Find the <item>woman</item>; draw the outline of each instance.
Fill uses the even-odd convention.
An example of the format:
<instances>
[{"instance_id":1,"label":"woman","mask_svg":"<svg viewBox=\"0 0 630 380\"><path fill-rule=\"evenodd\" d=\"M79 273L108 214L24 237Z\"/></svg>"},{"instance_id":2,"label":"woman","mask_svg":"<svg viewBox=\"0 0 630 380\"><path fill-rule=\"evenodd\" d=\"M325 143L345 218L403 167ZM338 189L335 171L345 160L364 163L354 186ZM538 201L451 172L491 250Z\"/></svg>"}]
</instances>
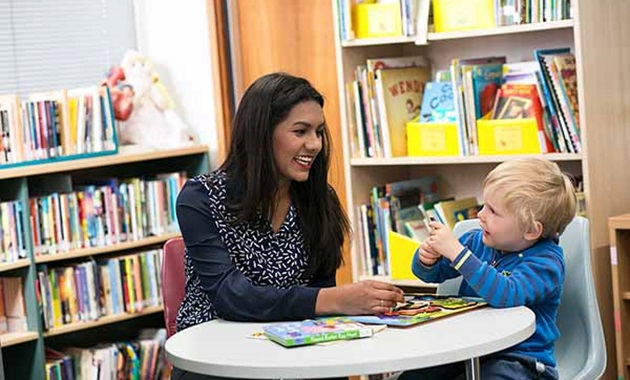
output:
<instances>
[{"instance_id":1,"label":"woman","mask_svg":"<svg viewBox=\"0 0 630 380\"><path fill-rule=\"evenodd\" d=\"M188 181L177 199L177 213L181 231L186 247L186 294L177 317L178 331L217 317L238 321L264 321L299 320L333 314L382 314L403 300L402 291L389 284L371 281L335 286L335 274L342 262L341 248L349 231L349 224L335 191L327 183L330 152L330 139L323 113L324 98L306 80L283 73L274 73L259 78L245 91L234 120L231 147L225 162L217 171ZM173 378L178 374L183 372L175 368Z\"/></svg>"}]
</instances>

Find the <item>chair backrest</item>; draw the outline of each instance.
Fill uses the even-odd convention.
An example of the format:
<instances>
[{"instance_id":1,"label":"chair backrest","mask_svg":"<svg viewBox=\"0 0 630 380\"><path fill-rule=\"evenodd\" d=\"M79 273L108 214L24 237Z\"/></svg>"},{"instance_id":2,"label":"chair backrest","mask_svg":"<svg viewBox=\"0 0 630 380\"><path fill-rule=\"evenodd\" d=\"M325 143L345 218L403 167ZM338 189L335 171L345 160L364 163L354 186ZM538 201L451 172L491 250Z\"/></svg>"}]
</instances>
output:
<instances>
[{"instance_id":1,"label":"chair backrest","mask_svg":"<svg viewBox=\"0 0 630 380\"><path fill-rule=\"evenodd\" d=\"M566 273L563 292L557 318L557 322L561 335L555 345L555 351L560 379L583 380L591 380L598 379L604 372L606 365L606 352L605 343L592 272L589 227L588 219L581 217L575 217L560 237L560 245L563 249L566 268ZM452 230L457 237L470 230L479 227L479 223L477 219L461 221ZM438 286L438 294L457 294L461 280L461 277Z\"/></svg>"},{"instance_id":2,"label":"chair backrest","mask_svg":"<svg viewBox=\"0 0 630 380\"><path fill-rule=\"evenodd\" d=\"M172 336L176 331L176 319L179 307L184 297L185 291L185 281L184 258L185 246L182 238L174 238L167 241L163 246L162 279L162 295L163 299L165 323L168 337Z\"/></svg>"}]
</instances>

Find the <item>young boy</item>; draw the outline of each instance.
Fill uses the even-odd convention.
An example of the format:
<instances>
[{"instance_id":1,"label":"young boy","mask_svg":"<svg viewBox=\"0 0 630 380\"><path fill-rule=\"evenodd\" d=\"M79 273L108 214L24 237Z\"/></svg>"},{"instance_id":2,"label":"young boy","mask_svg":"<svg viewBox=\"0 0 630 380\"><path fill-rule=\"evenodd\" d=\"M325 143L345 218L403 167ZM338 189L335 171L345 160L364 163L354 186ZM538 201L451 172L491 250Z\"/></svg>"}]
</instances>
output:
<instances>
[{"instance_id":1,"label":"young boy","mask_svg":"<svg viewBox=\"0 0 630 380\"><path fill-rule=\"evenodd\" d=\"M447 279L462 275L461 295L483 297L492 307L511 307L525 305L536 314L536 331L528 339L508 349L481 359L481 378L486 379L558 379L554 354L554 342L560 334L555 322L565 274L565 267L562 250L558 244L558 237L573 218L576 211L576 196L570 179L562 173L556 164L544 159L532 158L504 162L491 171L483 182L484 205L478 216L482 228L466 233L458 240L449 229L440 223L430 222L430 235L415 254L412 265L413 274L427 282L440 283ZM459 363L403 373L399 379L452 379L464 375L464 365Z\"/></svg>"}]
</instances>

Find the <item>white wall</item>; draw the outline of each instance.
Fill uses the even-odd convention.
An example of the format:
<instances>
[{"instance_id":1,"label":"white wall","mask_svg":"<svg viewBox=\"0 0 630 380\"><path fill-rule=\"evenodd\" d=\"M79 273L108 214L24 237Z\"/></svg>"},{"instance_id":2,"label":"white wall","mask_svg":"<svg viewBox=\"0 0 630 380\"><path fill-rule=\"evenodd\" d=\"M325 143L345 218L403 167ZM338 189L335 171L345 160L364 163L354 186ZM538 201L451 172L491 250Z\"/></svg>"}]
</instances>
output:
<instances>
[{"instance_id":1,"label":"white wall","mask_svg":"<svg viewBox=\"0 0 630 380\"><path fill-rule=\"evenodd\" d=\"M134 0L138 49L154 63L161 79L176 103L179 114L185 120L202 143L209 145L212 166L216 167L217 137L214 103L212 69L206 4L205 0L174 1L170 0Z\"/></svg>"}]
</instances>

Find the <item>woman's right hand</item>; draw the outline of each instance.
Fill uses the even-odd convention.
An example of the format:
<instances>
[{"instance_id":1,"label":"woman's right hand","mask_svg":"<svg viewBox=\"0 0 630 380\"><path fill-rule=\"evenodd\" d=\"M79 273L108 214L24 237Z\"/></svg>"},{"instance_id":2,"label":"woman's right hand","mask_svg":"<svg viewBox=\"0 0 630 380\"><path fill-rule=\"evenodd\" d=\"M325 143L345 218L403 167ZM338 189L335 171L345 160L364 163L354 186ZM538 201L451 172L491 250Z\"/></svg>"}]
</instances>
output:
<instances>
[{"instance_id":1,"label":"woman's right hand","mask_svg":"<svg viewBox=\"0 0 630 380\"><path fill-rule=\"evenodd\" d=\"M371 280L366 280L359 282L339 286L332 288L324 288L320 290L316 303L316 315L323 315L340 314L347 315L378 314L386 313L398 303L404 301L403 291L399 288L393 285L387 283Z\"/></svg>"}]
</instances>

